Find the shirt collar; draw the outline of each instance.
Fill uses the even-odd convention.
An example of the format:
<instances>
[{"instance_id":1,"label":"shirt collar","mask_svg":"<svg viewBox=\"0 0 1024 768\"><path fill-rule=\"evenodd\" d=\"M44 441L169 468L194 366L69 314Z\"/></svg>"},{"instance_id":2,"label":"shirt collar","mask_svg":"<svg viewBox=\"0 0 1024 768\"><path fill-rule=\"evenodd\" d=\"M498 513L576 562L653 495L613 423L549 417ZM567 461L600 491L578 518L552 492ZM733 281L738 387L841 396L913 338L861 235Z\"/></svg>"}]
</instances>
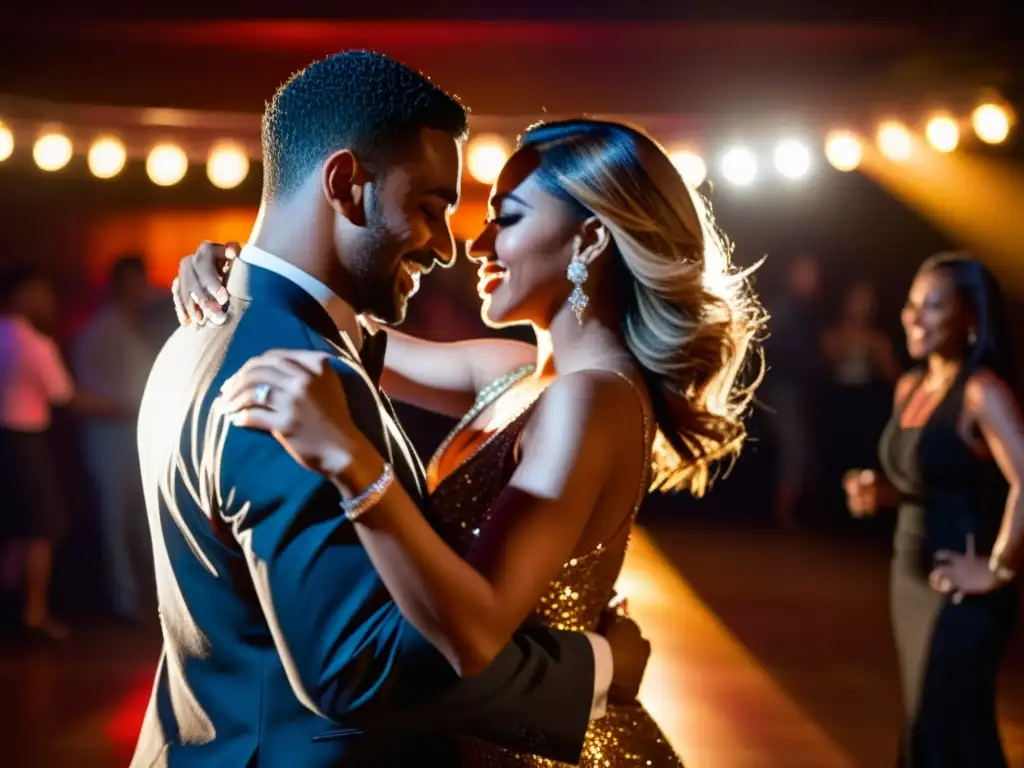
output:
<instances>
[{"instance_id":1,"label":"shirt collar","mask_svg":"<svg viewBox=\"0 0 1024 768\"><path fill-rule=\"evenodd\" d=\"M287 261L267 251L252 245L244 245L238 258L251 265L268 270L292 282L311 296L324 308L337 328L358 345L362 337L362 331L354 309L323 283Z\"/></svg>"}]
</instances>

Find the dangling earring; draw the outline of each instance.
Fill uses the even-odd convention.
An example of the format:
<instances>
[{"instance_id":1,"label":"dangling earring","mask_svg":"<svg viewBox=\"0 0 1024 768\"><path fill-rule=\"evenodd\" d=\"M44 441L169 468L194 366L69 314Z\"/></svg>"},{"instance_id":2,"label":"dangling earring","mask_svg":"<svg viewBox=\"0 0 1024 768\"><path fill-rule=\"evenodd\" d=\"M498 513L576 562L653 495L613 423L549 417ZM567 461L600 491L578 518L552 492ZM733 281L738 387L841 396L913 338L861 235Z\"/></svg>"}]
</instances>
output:
<instances>
[{"instance_id":1,"label":"dangling earring","mask_svg":"<svg viewBox=\"0 0 1024 768\"><path fill-rule=\"evenodd\" d=\"M977 336L976 331L973 327L969 329L967 335L967 342L969 346L975 345L977 341Z\"/></svg>"},{"instance_id":2,"label":"dangling earring","mask_svg":"<svg viewBox=\"0 0 1024 768\"><path fill-rule=\"evenodd\" d=\"M581 260L575 257L568 264L567 277L575 285L569 297L569 303L577 318L578 322L582 325L584 313L590 301L582 288L588 277L588 270L586 264Z\"/></svg>"}]
</instances>

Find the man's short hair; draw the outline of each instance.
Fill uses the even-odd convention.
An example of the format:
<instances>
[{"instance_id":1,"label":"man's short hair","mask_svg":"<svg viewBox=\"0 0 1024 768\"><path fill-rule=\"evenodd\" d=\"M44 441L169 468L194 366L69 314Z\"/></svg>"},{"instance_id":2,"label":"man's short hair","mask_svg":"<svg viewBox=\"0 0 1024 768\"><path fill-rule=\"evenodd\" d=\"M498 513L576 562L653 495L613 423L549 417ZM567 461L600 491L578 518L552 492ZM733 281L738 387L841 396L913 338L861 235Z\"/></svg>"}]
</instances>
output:
<instances>
[{"instance_id":1,"label":"man's short hair","mask_svg":"<svg viewBox=\"0 0 1024 768\"><path fill-rule=\"evenodd\" d=\"M278 89L264 113L262 125L262 146L264 173L264 198L269 200L287 198L333 153L344 148L352 149L364 164L384 165L395 156L395 152L426 128L445 131L460 139L465 137L468 127L467 110L458 100L433 84L426 76L382 54L363 50L342 52L316 62L294 75Z\"/></svg>"}]
</instances>

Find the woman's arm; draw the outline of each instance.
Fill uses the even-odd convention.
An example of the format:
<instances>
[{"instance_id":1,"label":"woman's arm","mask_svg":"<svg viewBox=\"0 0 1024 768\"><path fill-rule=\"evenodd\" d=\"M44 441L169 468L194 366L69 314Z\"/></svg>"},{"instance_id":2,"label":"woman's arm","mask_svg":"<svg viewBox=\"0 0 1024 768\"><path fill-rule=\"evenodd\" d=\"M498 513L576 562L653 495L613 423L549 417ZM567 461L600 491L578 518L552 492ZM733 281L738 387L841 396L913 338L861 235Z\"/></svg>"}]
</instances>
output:
<instances>
[{"instance_id":1,"label":"woman's arm","mask_svg":"<svg viewBox=\"0 0 1024 768\"><path fill-rule=\"evenodd\" d=\"M972 376L967 385L966 396L969 409L973 414L988 448L1010 487L1000 528L992 553L1001 566L1014 571L1021 564L1024 535L1024 498L1021 491L1024 478L1024 421L1021 417L1021 410L1013 393L1005 382L991 372L981 371Z\"/></svg>"},{"instance_id":2,"label":"woman's arm","mask_svg":"<svg viewBox=\"0 0 1024 768\"><path fill-rule=\"evenodd\" d=\"M542 397L521 442L521 460L509 484L496 501L490 518L470 558L481 570L460 558L433 530L403 490L395 487L356 523L356 529L379 574L407 618L441 650L461 675L472 675L486 667L535 607L541 595L572 555L605 484L595 479L611 475L622 444L640 446L641 436L630 442L610 417L621 397L614 382L599 382L590 377L572 376L554 382ZM375 478L382 460L363 447L340 479L348 486Z\"/></svg>"},{"instance_id":3,"label":"woman's arm","mask_svg":"<svg viewBox=\"0 0 1024 768\"><path fill-rule=\"evenodd\" d=\"M472 406L481 389L510 371L536 360L536 350L532 345L512 340L482 339L451 343L428 341L387 328L388 343L381 385L392 399L455 418L463 416Z\"/></svg>"},{"instance_id":4,"label":"woman's arm","mask_svg":"<svg viewBox=\"0 0 1024 768\"><path fill-rule=\"evenodd\" d=\"M642 425L637 423L632 439L618 417L626 382L576 374L555 381L542 396L521 440L521 462L492 510L492 517L483 531L476 558L487 560L487 569L481 573L452 550L429 524L404 490L395 483L354 526L379 574L404 614L446 657L459 674L467 677L484 669L532 611L543 592L575 550L604 486L602 478L612 477L624 449L640 450ZM301 464L334 478L345 494L364 491L382 475L383 459L353 425L334 373L307 353L274 352L253 360L229 381L223 392L224 405L236 425L271 431ZM269 407L252 407L263 383L274 387Z\"/></svg>"},{"instance_id":5,"label":"woman's arm","mask_svg":"<svg viewBox=\"0 0 1024 768\"><path fill-rule=\"evenodd\" d=\"M958 602L966 595L984 594L1000 588L1011 578L1021 559L1021 546L1024 535L1024 513L1021 496L1021 480L1024 475L1024 426L1016 399L1005 382L989 371L981 370L971 376L965 389L964 408L980 431L990 452L1010 485L1000 529L989 559L976 554L974 535L967 535L964 553L942 549L934 554L936 565L930 576L930 582L934 589L952 595L953 602Z\"/></svg>"},{"instance_id":6,"label":"woman's arm","mask_svg":"<svg viewBox=\"0 0 1024 768\"><path fill-rule=\"evenodd\" d=\"M845 472L842 481L849 510L854 517L872 517L882 510L897 508L902 502L902 494L882 471L872 469L854 468ZM910 371L899 378L895 387L893 401L893 411L896 415L903 407L919 381L922 374L918 371Z\"/></svg>"},{"instance_id":7,"label":"woman's arm","mask_svg":"<svg viewBox=\"0 0 1024 768\"><path fill-rule=\"evenodd\" d=\"M510 340L483 339L454 343L429 342L388 328L388 341L382 385L392 399L458 419L468 411L482 388L507 373L536 359L536 350L532 345ZM172 294L180 325L202 325L208 318L217 323L223 322L225 309L230 299L225 287L231 266L241 251L237 243L224 244L203 242L193 255L184 257L179 264L179 273L172 286Z\"/></svg>"}]
</instances>

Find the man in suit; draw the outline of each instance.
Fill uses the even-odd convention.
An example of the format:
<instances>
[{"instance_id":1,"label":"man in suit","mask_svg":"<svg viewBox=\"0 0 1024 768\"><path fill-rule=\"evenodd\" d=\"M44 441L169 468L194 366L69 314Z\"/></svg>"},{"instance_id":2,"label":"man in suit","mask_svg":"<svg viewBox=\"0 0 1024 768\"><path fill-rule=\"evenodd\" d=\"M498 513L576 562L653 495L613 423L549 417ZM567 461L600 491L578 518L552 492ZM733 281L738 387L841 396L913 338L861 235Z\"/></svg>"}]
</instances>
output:
<instances>
[{"instance_id":1,"label":"man in suit","mask_svg":"<svg viewBox=\"0 0 1024 768\"><path fill-rule=\"evenodd\" d=\"M165 649L132 766L279 765L296 766L456 764L451 734L467 735L563 761L577 762L587 725L612 684L636 692L648 649L636 632L608 638L525 626L482 674L460 680L439 653L403 617L385 590L342 511L339 489L299 465L270 434L229 427L215 402L222 383L252 357L274 348L322 350L347 359L338 371L357 425L392 464L398 480L414 498L424 496L423 469L374 382L376 362L363 367L357 313L367 313L387 323L400 323L420 273L454 258L447 213L458 200L462 142L468 124L464 108L418 73L378 53L346 52L313 64L280 88L263 116L264 192L259 218L229 280L230 310L220 324L178 330L163 349L149 379L140 417L139 448L153 539Z\"/></svg>"}]
</instances>

